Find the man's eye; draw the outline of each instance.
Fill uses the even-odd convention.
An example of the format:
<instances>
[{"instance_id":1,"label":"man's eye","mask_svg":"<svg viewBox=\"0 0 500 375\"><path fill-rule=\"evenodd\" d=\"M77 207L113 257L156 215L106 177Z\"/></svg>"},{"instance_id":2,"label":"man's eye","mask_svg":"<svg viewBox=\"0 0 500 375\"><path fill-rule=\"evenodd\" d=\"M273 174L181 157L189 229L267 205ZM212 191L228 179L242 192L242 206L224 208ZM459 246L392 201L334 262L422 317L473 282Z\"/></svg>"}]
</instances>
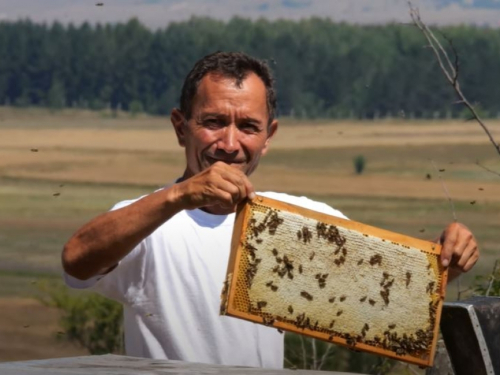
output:
<instances>
[{"instance_id":1,"label":"man's eye","mask_svg":"<svg viewBox=\"0 0 500 375\"><path fill-rule=\"evenodd\" d=\"M248 123L244 123L246 124L242 124L240 128L244 131L250 133L256 133L260 131L259 127L254 124Z\"/></svg>"},{"instance_id":2,"label":"man's eye","mask_svg":"<svg viewBox=\"0 0 500 375\"><path fill-rule=\"evenodd\" d=\"M223 125L222 121L218 119L208 119L204 120L204 125L208 127L218 127Z\"/></svg>"}]
</instances>

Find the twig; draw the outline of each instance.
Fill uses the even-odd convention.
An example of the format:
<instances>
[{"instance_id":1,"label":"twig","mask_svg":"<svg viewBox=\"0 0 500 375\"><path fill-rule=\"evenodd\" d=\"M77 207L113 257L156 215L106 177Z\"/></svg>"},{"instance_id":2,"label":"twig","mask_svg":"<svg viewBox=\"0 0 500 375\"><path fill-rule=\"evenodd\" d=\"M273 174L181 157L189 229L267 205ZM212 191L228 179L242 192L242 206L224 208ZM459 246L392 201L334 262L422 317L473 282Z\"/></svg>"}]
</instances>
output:
<instances>
[{"instance_id":1,"label":"twig","mask_svg":"<svg viewBox=\"0 0 500 375\"><path fill-rule=\"evenodd\" d=\"M302 353L303 367L305 369L307 369L307 355L304 343L304 339L303 339L302 335L299 335L300 340L301 344Z\"/></svg>"},{"instance_id":2,"label":"twig","mask_svg":"<svg viewBox=\"0 0 500 375\"><path fill-rule=\"evenodd\" d=\"M327 360L331 350L333 347L333 345L329 344L328 344L326 349L321 358L321 360L318 366L317 370L321 370L322 366L323 367Z\"/></svg>"},{"instance_id":3,"label":"twig","mask_svg":"<svg viewBox=\"0 0 500 375\"><path fill-rule=\"evenodd\" d=\"M312 369L315 370L317 369L317 352L316 341L313 337L311 340L312 352Z\"/></svg>"},{"instance_id":4,"label":"twig","mask_svg":"<svg viewBox=\"0 0 500 375\"><path fill-rule=\"evenodd\" d=\"M493 170L479 163L479 161L476 161L476 164L487 171L494 174L498 176L500 176L500 173Z\"/></svg>"},{"instance_id":5,"label":"twig","mask_svg":"<svg viewBox=\"0 0 500 375\"><path fill-rule=\"evenodd\" d=\"M498 260L496 260L494 266L493 271L491 275L490 281L485 295L488 296L490 292L494 281L496 280L495 275L498 264Z\"/></svg>"},{"instance_id":6,"label":"twig","mask_svg":"<svg viewBox=\"0 0 500 375\"><path fill-rule=\"evenodd\" d=\"M434 161L432 159L430 160L436 171L441 182L443 189L448 200L449 201L452 212L453 218L456 223L457 220L456 214L455 210L453 200L452 200L445 183L441 176L441 174Z\"/></svg>"},{"instance_id":7,"label":"twig","mask_svg":"<svg viewBox=\"0 0 500 375\"><path fill-rule=\"evenodd\" d=\"M413 6L412 1L410 0L408 3L410 10L410 15L414 25L420 30L427 40L431 49L432 49L441 70L459 98L472 114L472 119L476 120L482 128L495 148L498 154L500 155L500 145L496 142L488 128L481 119L475 109L467 99L461 90L458 79L459 75L459 62L458 55L450 39L445 37L454 54L454 63L451 62L448 54L434 34L427 25L423 23L420 16L419 9Z\"/></svg>"}]
</instances>

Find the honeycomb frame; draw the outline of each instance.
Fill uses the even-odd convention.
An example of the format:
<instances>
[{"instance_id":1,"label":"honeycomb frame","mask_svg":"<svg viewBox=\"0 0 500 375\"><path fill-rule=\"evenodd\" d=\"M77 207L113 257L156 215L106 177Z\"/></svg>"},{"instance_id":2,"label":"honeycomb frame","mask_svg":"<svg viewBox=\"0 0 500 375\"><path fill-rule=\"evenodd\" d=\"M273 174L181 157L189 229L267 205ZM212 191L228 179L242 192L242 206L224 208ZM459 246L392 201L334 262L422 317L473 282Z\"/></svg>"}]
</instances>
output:
<instances>
[{"instance_id":1,"label":"honeycomb frame","mask_svg":"<svg viewBox=\"0 0 500 375\"><path fill-rule=\"evenodd\" d=\"M221 296L221 314L308 336L325 341L422 366L432 366L439 330L439 323L446 289L447 273L439 261L441 245L321 213L265 197L258 196L240 204L237 209L226 279Z\"/></svg>"}]
</instances>

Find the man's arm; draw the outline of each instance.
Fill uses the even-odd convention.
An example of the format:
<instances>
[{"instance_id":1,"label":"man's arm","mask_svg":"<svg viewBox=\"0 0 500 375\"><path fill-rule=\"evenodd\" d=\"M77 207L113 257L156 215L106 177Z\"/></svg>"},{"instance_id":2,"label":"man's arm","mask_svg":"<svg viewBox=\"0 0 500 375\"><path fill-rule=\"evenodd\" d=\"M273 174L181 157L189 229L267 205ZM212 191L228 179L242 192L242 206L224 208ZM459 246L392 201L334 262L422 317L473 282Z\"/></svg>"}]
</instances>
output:
<instances>
[{"instance_id":1,"label":"man's arm","mask_svg":"<svg viewBox=\"0 0 500 375\"><path fill-rule=\"evenodd\" d=\"M219 162L202 172L182 182L149 195L130 205L123 208L105 213L92 220L77 231L65 245L62 254L62 264L66 273L80 280L85 280L97 275L106 273L111 270L146 237L161 225L182 210L204 207L225 213L234 212L235 207L239 202L248 197L252 198L254 194L253 188L247 177L240 171L223 163Z\"/></svg>"}]
</instances>

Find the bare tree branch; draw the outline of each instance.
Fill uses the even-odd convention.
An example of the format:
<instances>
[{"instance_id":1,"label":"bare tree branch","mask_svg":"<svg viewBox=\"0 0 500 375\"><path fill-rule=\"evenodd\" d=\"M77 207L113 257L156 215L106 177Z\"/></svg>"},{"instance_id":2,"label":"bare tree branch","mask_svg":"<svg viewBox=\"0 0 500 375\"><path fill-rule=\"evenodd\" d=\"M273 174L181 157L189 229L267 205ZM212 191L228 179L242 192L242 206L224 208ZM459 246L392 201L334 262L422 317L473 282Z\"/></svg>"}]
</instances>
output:
<instances>
[{"instance_id":1,"label":"bare tree branch","mask_svg":"<svg viewBox=\"0 0 500 375\"><path fill-rule=\"evenodd\" d=\"M449 39L445 37L454 54L454 63L452 63L448 54L433 32L421 19L418 8L414 7L411 0L408 3L410 10L410 15L414 24L422 33L427 40L432 49L441 70L444 75L453 88L456 94L472 114L472 118L476 120L482 128L495 148L498 154L500 155L500 145L496 142L488 128L481 119L475 109L467 99L461 90L458 79L459 77L459 62L458 55L453 45Z\"/></svg>"},{"instance_id":2,"label":"bare tree branch","mask_svg":"<svg viewBox=\"0 0 500 375\"><path fill-rule=\"evenodd\" d=\"M443 189L448 200L451 208L454 221L456 222L457 220L454 204L449 193L445 183L441 176L441 172L440 171L433 160L430 160L436 171L441 182Z\"/></svg>"},{"instance_id":3,"label":"bare tree branch","mask_svg":"<svg viewBox=\"0 0 500 375\"><path fill-rule=\"evenodd\" d=\"M496 260L494 265L493 272L492 272L488 287L485 295L488 296L491 290L493 283L496 279L496 277L495 276L498 264L498 260Z\"/></svg>"},{"instance_id":4,"label":"bare tree branch","mask_svg":"<svg viewBox=\"0 0 500 375\"><path fill-rule=\"evenodd\" d=\"M487 171L496 175L500 176L500 173L493 170L479 163L479 161L476 161L476 164Z\"/></svg>"},{"instance_id":5,"label":"bare tree branch","mask_svg":"<svg viewBox=\"0 0 500 375\"><path fill-rule=\"evenodd\" d=\"M317 365L318 361L317 354L316 340L313 338L311 339L312 353L312 369L315 370L317 369Z\"/></svg>"},{"instance_id":6,"label":"bare tree branch","mask_svg":"<svg viewBox=\"0 0 500 375\"><path fill-rule=\"evenodd\" d=\"M325 364L328 358L333 347L333 345L329 344L328 343L327 347L322 356L319 364L317 370L321 370L321 369Z\"/></svg>"},{"instance_id":7,"label":"bare tree branch","mask_svg":"<svg viewBox=\"0 0 500 375\"><path fill-rule=\"evenodd\" d=\"M302 335L299 335L299 337L301 342L302 354L303 368L306 369L307 369L307 355L305 347L304 340Z\"/></svg>"}]
</instances>

